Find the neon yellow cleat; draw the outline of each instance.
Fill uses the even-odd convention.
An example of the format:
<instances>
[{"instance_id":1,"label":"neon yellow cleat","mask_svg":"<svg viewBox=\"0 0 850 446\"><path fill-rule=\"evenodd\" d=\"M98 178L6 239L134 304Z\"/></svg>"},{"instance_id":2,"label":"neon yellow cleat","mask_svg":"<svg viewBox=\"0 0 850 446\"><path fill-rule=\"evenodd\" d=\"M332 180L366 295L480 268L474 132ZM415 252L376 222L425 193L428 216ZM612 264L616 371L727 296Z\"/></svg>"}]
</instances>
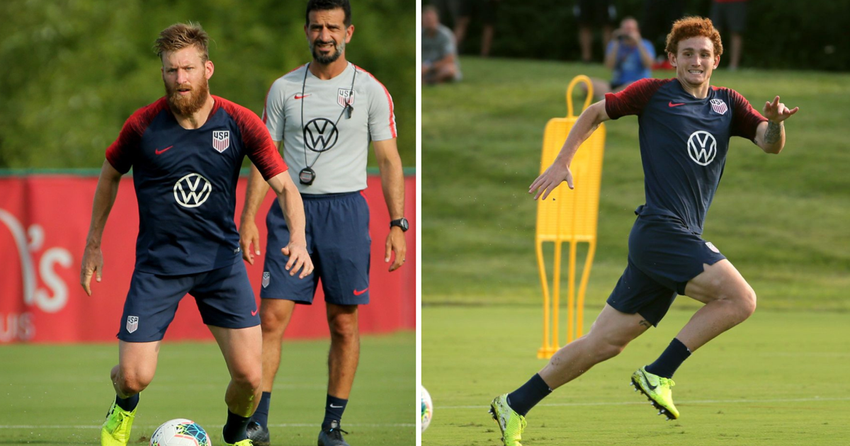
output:
<instances>
[{"instance_id":1,"label":"neon yellow cleat","mask_svg":"<svg viewBox=\"0 0 850 446\"><path fill-rule=\"evenodd\" d=\"M489 412L497 423L502 434L502 441L505 446L523 446L520 442L522 433L527 425L525 417L517 413L508 405L506 393L495 398L491 403Z\"/></svg>"},{"instance_id":2,"label":"neon yellow cleat","mask_svg":"<svg viewBox=\"0 0 850 446\"><path fill-rule=\"evenodd\" d=\"M129 442L132 423L137 409L130 412L126 411L113 402L106 419L102 426L101 433L101 446L126 446Z\"/></svg>"},{"instance_id":3,"label":"neon yellow cleat","mask_svg":"<svg viewBox=\"0 0 850 446\"><path fill-rule=\"evenodd\" d=\"M679 413L673 402L672 395L672 388L675 384L673 380L650 373L646 371L645 366L635 371L631 377L632 384L636 391L642 392L659 411L658 415L665 414L668 420L678 419Z\"/></svg>"},{"instance_id":4,"label":"neon yellow cleat","mask_svg":"<svg viewBox=\"0 0 850 446\"><path fill-rule=\"evenodd\" d=\"M246 439L230 444L232 443L227 443L222 436L222 440L221 443L226 446L253 446L253 443L251 439Z\"/></svg>"}]
</instances>

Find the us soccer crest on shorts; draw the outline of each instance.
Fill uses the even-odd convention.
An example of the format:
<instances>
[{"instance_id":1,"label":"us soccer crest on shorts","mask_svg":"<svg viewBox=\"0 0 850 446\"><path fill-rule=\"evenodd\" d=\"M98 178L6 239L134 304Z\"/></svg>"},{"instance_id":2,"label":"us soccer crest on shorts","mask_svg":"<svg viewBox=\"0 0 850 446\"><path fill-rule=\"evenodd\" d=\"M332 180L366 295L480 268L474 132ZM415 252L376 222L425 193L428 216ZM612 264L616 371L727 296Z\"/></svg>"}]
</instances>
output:
<instances>
[{"instance_id":1,"label":"us soccer crest on shorts","mask_svg":"<svg viewBox=\"0 0 850 446\"><path fill-rule=\"evenodd\" d=\"M137 316L131 316L133 315L127 317L126 328L128 332L128 333L132 333L136 331L138 328L139 321L139 317Z\"/></svg>"}]
</instances>

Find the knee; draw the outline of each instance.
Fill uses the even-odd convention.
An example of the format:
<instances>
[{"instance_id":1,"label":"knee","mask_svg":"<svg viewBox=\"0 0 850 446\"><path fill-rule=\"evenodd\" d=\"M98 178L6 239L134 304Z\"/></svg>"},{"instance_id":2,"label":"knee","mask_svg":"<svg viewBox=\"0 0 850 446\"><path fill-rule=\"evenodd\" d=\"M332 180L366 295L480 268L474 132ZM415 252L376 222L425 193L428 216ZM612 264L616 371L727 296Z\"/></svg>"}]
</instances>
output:
<instances>
[{"instance_id":1,"label":"knee","mask_svg":"<svg viewBox=\"0 0 850 446\"><path fill-rule=\"evenodd\" d=\"M265 307L261 308L261 329L264 334L278 334L282 336L291 317L292 313L293 312L284 310L278 311Z\"/></svg>"},{"instance_id":2,"label":"knee","mask_svg":"<svg viewBox=\"0 0 850 446\"><path fill-rule=\"evenodd\" d=\"M231 378L234 384L248 393L255 393L261 387L262 381L262 367L251 367L250 369L234 370Z\"/></svg>"},{"instance_id":3,"label":"knee","mask_svg":"<svg viewBox=\"0 0 850 446\"><path fill-rule=\"evenodd\" d=\"M739 313L742 320L749 318L755 311L757 304L757 297L755 292L751 287L747 286L745 289L738 293L735 300L739 309Z\"/></svg>"},{"instance_id":4,"label":"knee","mask_svg":"<svg viewBox=\"0 0 850 446\"><path fill-rule=\"evenodd\" d=\"M605 336L591 340L591 353L594 357L594 362L596 363L604 361L619 355L625 348L628 344L628 341L611 336Z\"/></svg>"},{"instance_id":5,"label":"knee","mask_svg":"<svg viewBox=\"0 0 850 446\"><path fill-rule=\"evenodd\" d=\"M332 318L329 324L329 328L333 339L346 341L358 339L358 326L356 318L342 317Z\"/></svg>"},{"instance_id":6,"label":"knee","mask_svg":"<svg viewBox=\"0 0 850 446\"><path fill-rule=\"evenodd\" d=\"M122 370L115 378L114 382L117 392L126 396L131 396L142 392L151 382L153 377L152 375L148 376L146 374L134 371Z\"/></svg>"}]
</instances>

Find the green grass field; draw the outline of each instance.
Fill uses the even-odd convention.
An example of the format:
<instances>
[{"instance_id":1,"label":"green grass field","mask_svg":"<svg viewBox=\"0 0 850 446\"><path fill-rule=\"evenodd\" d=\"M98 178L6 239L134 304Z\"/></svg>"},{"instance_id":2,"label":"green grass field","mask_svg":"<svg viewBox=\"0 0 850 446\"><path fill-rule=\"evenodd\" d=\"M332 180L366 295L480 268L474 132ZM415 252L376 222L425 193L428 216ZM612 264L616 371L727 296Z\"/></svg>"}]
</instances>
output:
<instances>
[{"instance_id":1,"label":"green grass field","mask_svg":"<svg viewBox=\"0 0 850 446\"><path fill-rule=\"evenodd\" d=\"M629 376L637 368L654 360L699 306L681 296L659 328L648 331L621 354L560 389L531 411L523 445L848 445L850 412L850 330L848 326L850 266L846 229L850 214L847 174L850 169L850 150L844 134L849 114L850 74L742 70L715 72L712 84L737 89L758 108L778 94L789 107L800 106L800 112L787 122L787 145L780 156L768 156L747 140L733 138L723 179L706 222L704 237L719 247L757 291L760 307L751 319L700 349L677 371L674 393L682 418L666 423L641 396L631 391ZM434 399L435 415L421 445L500 445L498 429L487 413L488 402L496 395L514 390L546 363L535 356L542 340L541 293L534 251L536 204L525 192L539 172L543 128L549 118L566 116L565 88L574 75L608 76L600 65L514 60L463 58L463 82L423 89L422 198L422 382ZM628 233L634 220L633 209L645 201L635 117L608 122L600 206L598 248L587 293L586 328L590 326L625 266ZM657 77L673 77L673 72L658 72Z\"/></svg>"},{"instance_id":2,"label":"green grass field","mask_svg":"<svg viewBox=\"0 0 850 446\"><path fill-rule=\"evenodd\" d=\"M0 347L0 445L99 445L99 428L114 396L108 375L117 358L117 343L108 345L16 345ZM394 446L416 444L415 335L411 331L398 334L362 337L361 360L350 401L342 427L351 433L345 437L353 444ZM214 445L220 444L220 432L226 417L224 391L229 379L223 359L215 343L166 343L161 349L157 375L148 389L143 392L132 433L137 445L146 445L154 429L164 421L175 418L190 418L202 425L210 435ZM284 356L276 383L270 417L270 430L275 445L315 445L324 410L327 378L326 364L328 341L287 341L284 345Z\"/></svg>"}]
</instances>

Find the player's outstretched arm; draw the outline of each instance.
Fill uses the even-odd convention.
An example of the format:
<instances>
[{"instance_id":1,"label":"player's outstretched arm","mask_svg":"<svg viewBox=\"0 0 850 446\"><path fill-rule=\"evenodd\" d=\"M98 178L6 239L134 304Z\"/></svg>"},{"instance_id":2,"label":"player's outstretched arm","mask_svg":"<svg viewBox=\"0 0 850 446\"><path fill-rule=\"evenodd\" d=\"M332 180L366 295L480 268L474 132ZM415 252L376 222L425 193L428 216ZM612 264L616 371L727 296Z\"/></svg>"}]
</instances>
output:
<instances>
[{"instance_id":1,"label":"player's outstretched arm","mask_svg":"<svg viewBox=\"0 0 850 446\"><path fill-rule=\"evenodd\" d=\"M290 236L288 244L282 249L282 253L290 258L285 267L292 277L300 270L299 278L304 278L313 272L314 266L307 250L305 230L305 213L302 199L300 193L290 177L289 172L285 171L267 180L268 184L276 193L289 230Z\"/></svg>"},{"instance_id":2,"label":"player's outstretched arm","mask_svg":"<svg viewBox=\"0 0 850 446\"><path fill-rule=\"evenodd\" d=\"M581 114L572 128L561 150L552 165L531 184L528 192L534 195L535 200L541 197L545 199L561 182L566 181L570 189L574 188L572 176L569 167L574 156L581 144L591 136L601 123L610 119L605 109L605 99L590 106Z\"/></svg>"},{"instance_id":3,"label":"player's outstretched arm","mask_svg":"<svg viewBox=\"0 0 850 446\"><path fill-rule=\"evenodd\" d=\"M404 217L404 177L402 163L398 152L396 138L373 142L374 149L380 172L383 193L391 221ZM390 262L391 256L394 252L395 257L388 271L394 271L402 266L406 258L406 239L401 228L394 226L390 230L386 240L385 249L385 263Z\"/></svg>"},{"instance_id":4,"label":"player's outstretched arm","mask_svg":"<svg viewBox=\"0 0 850 446\"><path fill-rule=\"evenodd\" d=\"M264 199L269 189L269 185L262 177L262 175L256 167L251 163L246 194L245 204L241 215L239 228L240 238L240 245L244 259L253 265L255 256L260 255L259 233L255 221L256 214Z\"/></svg>"},{"instance_id":5,"label":"player's outstretched arm","mask_svg":"<svg viewBox=\"0 0 850 446\"><path fill-rule=\"evenodd\" d=\"M784 147L785 141L785 134L784 121L797 112L799 107L789 109L784 103L780 102L780 97L776 96L774 101L766 101L762 114L769 120L758 125L755 142L762 150L768 153L779 154Z\"/></svg>"},{"instance_id":6,"label":"player's outstretched arm","mask_svg":"<svg viewBox=\"0 0 850 446\"><path fill-rule=\"evenodd\" d=\"M90 282L94 274L97 282L101 282L103 265L103 258L101 248L101 242L104 228L118 191L122 174L113 167L109 162L105 160L98 181L94 198L90 227L86 240L85 248L81 264L81 271L80 282L86 293L91 297L91 289Z\"/></svg>"}]
</instances>

